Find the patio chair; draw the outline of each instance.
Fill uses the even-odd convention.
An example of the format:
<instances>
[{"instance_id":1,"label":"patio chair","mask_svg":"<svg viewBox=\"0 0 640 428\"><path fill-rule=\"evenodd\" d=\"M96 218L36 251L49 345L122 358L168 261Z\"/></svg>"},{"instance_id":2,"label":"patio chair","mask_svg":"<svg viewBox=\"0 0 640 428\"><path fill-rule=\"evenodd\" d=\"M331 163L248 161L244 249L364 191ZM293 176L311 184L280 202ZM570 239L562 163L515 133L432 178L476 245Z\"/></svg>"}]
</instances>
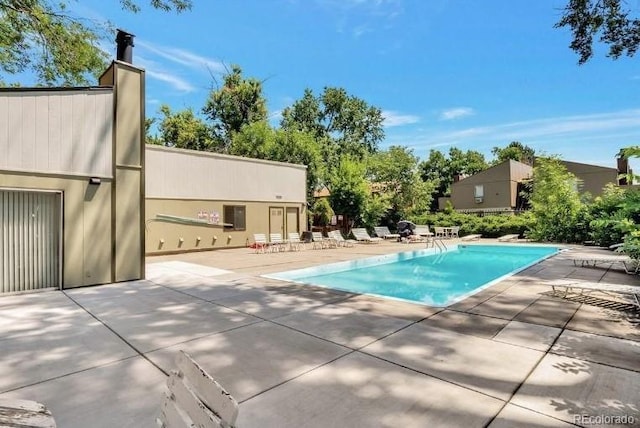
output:
<instances>
[{"instance_id":1,"label":"patio chair","mask_svg":"<svg viewBox=\"0 0 640 428\"><path fill-rule=\"evenodd\" d=\"M286 248L286 243L283 239L281 233L270 233L270 238L269 238L271 250L274 251L284 251Z\"/></svg>"},{"instance_id":2,"label":"patio chair","mask_svg":"<svg viewBox=\"0 0 640 428\"><path fill-rule=\"evenodd\" d=\"M385 239L396 239L400 238L400 235L396 233L391 233L388 227L386 226L381 226L377 227L374 227L374 229L376 236Z\"/></svg>"},{"instance_id":3,"label":"patio chair","mask_svg":"<svg viewBox=\"0 0 640 428\"><path fill-rule=\"evenodd\" d=\"M459 236L460 226L454 226L450 228L450 232L449 237L452 238L459 238Z\"/></svg>"},{"instance_id":4,"label":"patio chair","mask_svg":"<svg viewBox=\"0 0 640 428\"><path fill-rule=\"evenodd\" d=\"M288 233L288 240L290 248L292 251L294 250L298 251L305 248L305 244L302 240L301 242L300 234L297 232L292 232Z\"/></svg>"},{"instance_id":5,"label":"patio chair","mask_svg":"<svg viewBox=\"0 0 640 428\"><path fill-rule=\"evenodd\" d=\"M445 231L445 227L434 227L435 234L435 238L440 239L447 238L447 235Z\"/></svg>"},{"instance_id":6,"label":"patio chair","mask_svg":"<svg viewBox=\"0 0 640 428\"><path fill-rule=\"evenodd\" d=\"M372 238L368 233L365 228L354 228L351 232L356 240L357 242L364 243L378 243L383 241L383 239L378 237L374 237Z\"/></svg>"},{"instance_id":7,"label":"patio chair","mask_svg":"<svg viewBox=\"0 0 640 428\"><path fill-rule=\"evenodd\" d=\"M516 241L518 240L519 234L508 234L497 238L497 240L501 242Z\"/></svg>"},{"instance_id":8,"label":"patio chair","mask_svg":"<svg viewBox=\"0 0 640 428\"><path fill-rule=\"evenodd\" d=\"M156 420L157 424L160 428L179 428L196 426L204 428L229 428L234 426L238 415L238 402L197 363L188 354L181 350L176 359L178 370L172 370L167 382L168 389L159 416Z\"/></svg>"},{"instance_id":9,"label":"patio chair","mask_svg":"<svg viewBox=\"0 0 640 428\"><path fill-rule=\"evenodd\" d=\"M256 233L258 234L254 234L254 244L255 252L258 253L265 253L268 249L269 251L269 243L267 242L266 235L261 233Z\"/></svg>"},{"instance_id":10,"label":"patio chair","mask_svg":"<svg viewBox=\"0 0 640 428\"><path fill-rule=\"evenodd\" d=\"M329 236L333 239L334 239L336 243L336 247L353 247L355 241L351 239L346 239L344 238L339 230L335 230L330 232L329 231Z\"/></svg>"},{"instance_id":11,"label":"patio chair","mask_svg":"<svg viewBox=\"0 0 640 428\"><path fill-rule=\"evenodd\" d=\"M582 295L587 292L601 292L607 294L620 294L632 297L634 305L640 310L640 286L603 283L584 282L565 280L558 280L549 283L555 293L559 289L564 289L564 297L566 298L568 294L574 291L579 291L578 295Z\"/></svg>"}]
</instances>

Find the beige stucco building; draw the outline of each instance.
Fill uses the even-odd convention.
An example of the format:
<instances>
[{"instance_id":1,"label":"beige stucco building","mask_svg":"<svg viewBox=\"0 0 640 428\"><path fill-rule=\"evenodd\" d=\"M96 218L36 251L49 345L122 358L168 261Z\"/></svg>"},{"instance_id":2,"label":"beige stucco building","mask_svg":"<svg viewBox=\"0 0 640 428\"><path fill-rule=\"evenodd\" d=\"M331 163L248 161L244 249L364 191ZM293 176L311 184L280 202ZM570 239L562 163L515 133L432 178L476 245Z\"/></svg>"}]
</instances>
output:
<instances>
[{"instance_id":1,"label":"beige stucco building","mask_svg":"<svg viewBox=\"0 0 640 428\"><path fill-rule=\"evenodd\" d=\"M249 245L253 240L253 233L280 233L285 237L287 233L304 231L306 226L306 166L217 154L146 145L146 247L149 254L238 247Z\"/></svg>"},{"instance_id":2,"label":"beige stucco building","mask_svg":"<svg viewBox=\"0 0 640 428\"><path fill-rule=\"evenodd\" d=\"M509 160L452 184L450 201L456 210L466 212L509 212L516 209L520 183L531 176L532 170L530 166L520 162Z\"/></svg>"},{"instance_id":3,"label":"beige stucco building","mask_svg":"<svg viewBox=\"0 0 640 428\"><path fill-rule=\"evenodd\" d=\"M458 212L512 212L519 209L519 194L522 188L522 182L531 177L534 169L530 166L517 161L509 160L474 175L453 183L451 187L451 197L447 198ZM563 166L578 178L578 190L582 193L588 193L595 197L601 195L605 186L610 183L618 184L618 177L620 173L617 168L613 168L567 161L561 161ZM446 201L439 201L439 207L443 208Z\"/></svg>"},{"instance_id":4,"label":"beige stucco building","mask_svg":"<svg viewBox=\"0 0 640 428\"><path fill-rule=\"evenodd\" d=\"M561 162L569 172L573 174L579 179L578 188L581 193L588 193L595 197L601 195L604 188L607 184L612 183L616 184L619 182L618 177L619 173L617 168L599 166L568 161L561 161Z\"/></svg>"}]
</instances>

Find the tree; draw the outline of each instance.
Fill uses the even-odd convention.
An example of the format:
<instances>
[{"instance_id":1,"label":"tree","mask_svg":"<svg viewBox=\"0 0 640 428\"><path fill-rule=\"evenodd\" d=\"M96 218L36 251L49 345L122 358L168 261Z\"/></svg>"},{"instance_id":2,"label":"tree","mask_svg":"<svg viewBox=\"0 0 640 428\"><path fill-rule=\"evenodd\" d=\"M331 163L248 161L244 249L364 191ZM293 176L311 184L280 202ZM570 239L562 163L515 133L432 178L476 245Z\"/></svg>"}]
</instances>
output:
<instances>
[{"instance_id":1,"label":"tree","mask_svg":"<svg viewBox=\"0 0 640 428\"><path fill-rule=\"evenodd\" d=\"M423 214L428 211L432 200L433 183L424 183L419 173L418 159L409 148L399 146L392 146L387 150L378 152L369 159L368 166L370 179L381 195L384 195L388 210L385 221L389 225L394 225L400 220L415 214Z\"/></svg>"},{"instance_id":2,"label":"tree","mask_svg":"<svg viewBox=\"0 0 640 428\"><path fill-rule=\"evenodd\" d=\"M447 158L441 151L431 149L429 154L429 158L420 164L421 176L424 182L432 183L433 189L433 196L431 206L432 211L438 209L438 197L446 196L450 194L450 187L453 182L456 175L472 175L484 170L488 167L483 154L477 151L469 150L465 152L453 146L449 151Z\"/></svg>"},{"instance_id":3,"label":"tree","mask_svg":"<svg viewBox=\"0 0 640 428\"><path fill-rule=\"evenodd\" d=\"M599 41L609 46L608 56L615 60L624 54L630 57L636 53L640 44L640 20L630 16L630 12L623 8L623 0L569 0L563 11L562 18L555 24L555 28L570 27L572 34L572 40L569 47L579 55L579 64L585 64L593 55L593 38L599 35Z\"/></svg>"},{"instance_id":4,"label":"tree","mask_svg":"<svg viewBox=\"0 0 640 428\"><path fill-rule=\"evenodd\" d=\"M163 145L172 147L204 151L212 151L214 147L210 129L201 119L195 116L193 110L190 108L173 113L168 105L161 105L160 112L163 116L159 124L159 138Z\"/></svg>"},{"instance_id":5,"label":"tree","mask_svg":"<svg viewBox=\"0 0 640 428\"><path fill-rule=\"evenodd\" d=\"M503 148L495 147L494 146L491 152L495 157L494 161L492 162L494 165L499 164L508 160L513 160L524 163L528 165L533 166L535 155L535 150L532 148L517 141L513 141Z\"/></svg>"},{"instance_id":6,"label":"tree","mask_svg":"<svg viewBox=\"0 0 640 428\"><path fill-rule=\"evenodd\" d=\"M326 162L331 165L337 165L337 159L344 155L361 158L377 151L378 145L384 138L383 119L381 109L370 105L360 98L349 95L343 88L325 87L322 93L316 97L310 89L306 89L301 99L293 103L293 105L284 109L281 124L281 128L302 130L313 134L323 148L323 156Z\"/></svg>"},{"instance_id":7,"label":"tree","mask_svg":"<svg viewBox=\"0 0 640 428\"><path fill-rule=\"evenodd\" d=\"M369 185L365 178L366 167L364 163L347 156L343 156L340 160L336 168L336 173L331 175L329 186L330 194L329 201L336 214L340 214L345 216L349 225L352 226L355 222L360 220L370 193Z\"/></svg>"},{"instance_id":8,"label":"tree","mask_svg":"<svg viewBox=\"0 0 640 428\"><path fill-rule=\"evenodd\" d=\"M585 238L586 225L584 221L586 216L585 207L582 203L577 188L577 179L575 175L567 171L558 159L541 157L536 160L531 183L532 188L530 202L535 222L529 233L530 237L537 240L561 242L578 242Z\"/></svg>"},{"instance_id":9,"label":"tree","mask_svg":"<svg viewBox=\"0 0 640 428\"><path fill-rule=\"evenodd\" d=\"M105 69L107 56L98 46L104 31L104 23L98 24L71 15L68 10L70 0L59 0L53 3L47 0L0 0L0 84L4 81L6 75L13 75L28 71L33 72L39 84L50 85L57 84L66 86L86 84ZM191 8L191 0L151 0L149 5L160 10L181 12ZM133 0L120 0L122 9L137 13L140 9L139 3Z\"/></svg>"},{"instance_id":10,"label":"tree","mask_svg":"<svg viewBox=\"0 0 640 428\"><path fill-rule=\"evenodd\" d=\"M296 130L272 129L266 121L247 124L243 126L240 132L234 133L232 141L229 147L229 153L234 155L299 164L307 165L307 202L313 202L313 192L324 178L324 168L320 148L313 136L306 132Z\"/></svg>"},{"instance_id":11,"label":"tree","mask_svg":"<svg viewBox=\"0 0 640 428\"><path fill-rule=\"evenodd\" d=\"M204 107L203 112L212 123L214 135L219 145L219 151L227 152L234 133L238 133L244 125L267 120L266 100L263 94L262 82L254 78L243 78L241 67L232 64L230 72L225 73L223 85L211 91Z\"/></svg>"}]
</instances>

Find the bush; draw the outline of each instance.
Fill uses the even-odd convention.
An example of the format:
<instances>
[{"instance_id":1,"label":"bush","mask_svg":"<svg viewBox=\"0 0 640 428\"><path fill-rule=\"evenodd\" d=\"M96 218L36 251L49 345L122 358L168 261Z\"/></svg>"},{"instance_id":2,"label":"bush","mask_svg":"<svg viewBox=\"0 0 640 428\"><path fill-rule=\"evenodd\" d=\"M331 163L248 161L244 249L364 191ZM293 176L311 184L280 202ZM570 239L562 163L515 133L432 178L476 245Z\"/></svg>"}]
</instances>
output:
<instances>
[{"instance_id":1,"label":"bush","mask_svg":"<svg viewBox=\"0 0 640 428\"><path fill-rule=\"evenodd\" d=\"M431 226L441 226L445 227L456 226L460 226L460 237L471 234L480 234L486 238L494 238L508 234L519 234L523 236L533 226L533 218L528 212L520 215L493 215L481 217L475 214L466 214L453 212L449 214L445 213L431 213L413 217L409 219L417 224L427 224Z\"/></svg>"}]
</instances>

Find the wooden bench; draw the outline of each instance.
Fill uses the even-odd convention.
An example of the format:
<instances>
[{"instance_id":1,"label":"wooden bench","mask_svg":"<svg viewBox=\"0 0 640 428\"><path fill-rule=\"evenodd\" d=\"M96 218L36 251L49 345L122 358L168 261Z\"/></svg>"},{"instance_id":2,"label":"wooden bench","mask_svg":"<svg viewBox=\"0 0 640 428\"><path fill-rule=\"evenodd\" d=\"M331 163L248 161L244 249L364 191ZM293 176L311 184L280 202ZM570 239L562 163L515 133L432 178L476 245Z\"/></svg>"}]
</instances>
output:
<instances>
[{"instance_id":1,"label":"wooden bench","mask_svg":"<svg viewBox=\"0 0 640 428\"><path fill-rule=\"evenodd\" d=\"M157 420L158 426L162 428L179 428L195 427L208 428L230 428L234 426L238 413L238 402L197 363L184 351L179 351L176 361L178 369L171 372L170 376L167 382L168 390L162 406L160 415Z\"/></svg>"},{"instance_id":2,"label":"wooden bench","mask_svg":"<svg viewBox=\"0 0 640 428\"><path fill-rule=\"evenodd\" d=\"M42 404L34 401L0 398L0 427L13 427L20 428L24 427L37 428L56 428L56 423L50 411Z\"/></svg>"}]
</instances>

